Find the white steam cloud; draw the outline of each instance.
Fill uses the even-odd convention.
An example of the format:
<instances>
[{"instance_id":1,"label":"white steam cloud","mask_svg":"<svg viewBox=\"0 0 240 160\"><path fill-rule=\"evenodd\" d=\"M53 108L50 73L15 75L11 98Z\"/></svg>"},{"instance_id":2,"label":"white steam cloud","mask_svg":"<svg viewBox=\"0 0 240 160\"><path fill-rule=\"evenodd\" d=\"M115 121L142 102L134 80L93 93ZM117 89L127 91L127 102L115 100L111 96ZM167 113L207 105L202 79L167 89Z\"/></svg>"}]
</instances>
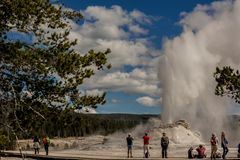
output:
<instances>
[{"instance_id":1,"label":"white steam cloud","mask_svg":"<svg viewBox=\"0 0 240 160\"><path fill-rule=\"evenodd\" d=\"M190 122L193 127L201 131L209 136L209 133L214 132L218 133L224 129L225 120L231 109L231 104L227 98L218 97L214 94L216 83L213 77L216 67L219 66L229 65L239 69L240 59L240 1L218 1L208 5L197 5L191 13L182 13L183 18L180 22L184 29L183 33L179 36L171 40L166 40L162 49L163 54L160 60L160 71L159 75L161 83L163 87L163 102L162 117L165 122L169 122L181 119L185 119Z\"/></svg>"},{"instance_id":2,"label":"white steam cloud","mask_svg":"<svg viewBox=\"0 0 240 160\"><path fill-rule=\"evenodd\" d=\"M159 98L161 99L156 99L146 96L138 98L136 100L138 103L143 105L144 106L150 107L159 106L161 104L161 100L163 99Z\"/></svg>"}]
</instances>

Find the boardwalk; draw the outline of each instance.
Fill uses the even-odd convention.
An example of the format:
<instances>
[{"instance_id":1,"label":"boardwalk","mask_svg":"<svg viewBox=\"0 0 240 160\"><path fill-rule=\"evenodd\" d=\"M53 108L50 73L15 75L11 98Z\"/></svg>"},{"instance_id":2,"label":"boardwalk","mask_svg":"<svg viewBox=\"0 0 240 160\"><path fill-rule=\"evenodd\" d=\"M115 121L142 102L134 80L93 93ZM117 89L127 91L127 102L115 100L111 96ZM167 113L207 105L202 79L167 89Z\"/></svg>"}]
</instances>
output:
<instances>
[{"instance_id":1,"label":"boardwalk","mask_svg":"<svg viewBox=\"0 0 240 160\"><path fill-rule=\"evenodd\" d=\"M78 157L72 157L62 156L48 155L50 156L42 155L38 155L26 153L24 155L25 158L29 158L41 160L95 160L93 159L100 160L124 160L128 159L133 160L133 159L140 160L146 159L146 158L142 158L138 157L134 158L126 158L118 157L120 158L112 157ZM20 158L22 157L20 153L18 153L10 151L3 151L5 152L0 152L1 157L16 157ZM188 159L185 157L170 157L167 159L172 160L179 160ZM158 160L163 158L156 157L152 157L147 159L152 160ZM226 158L229 160L236 160L239 158L231 157ZM211 159L209 158L204 158L207 159Z\"/></svg>"}]
</instances>

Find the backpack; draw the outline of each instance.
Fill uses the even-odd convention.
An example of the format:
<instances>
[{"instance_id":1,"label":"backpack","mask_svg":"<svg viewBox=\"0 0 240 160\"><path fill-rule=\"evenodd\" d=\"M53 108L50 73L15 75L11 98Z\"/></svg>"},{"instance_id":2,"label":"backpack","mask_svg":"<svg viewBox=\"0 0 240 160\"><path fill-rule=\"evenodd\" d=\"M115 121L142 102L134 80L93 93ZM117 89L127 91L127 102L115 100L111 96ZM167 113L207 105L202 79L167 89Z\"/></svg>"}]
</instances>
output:
<instances>
[{"instance_id":1,"label":"backpack","mask_svg":"<svg viewBox=\"0 0 240 160\"><path fill-rule=\"evenodd\" d=\"M161 143L163 146L167 146L169 142L168 137L162 137L161 139Z\"/></svg>"},{"instance_id":2,"label":"backpack","mask_svg":"<svg viewBox=\"0 0 240 160\"><path fill-rule=\"evenodd\" d=\"M46 145L47 143L47 139L45 138L43 138L43 144Z\"/></svg>"},{"instance_id":3,"label":"backpack","mask_svg":"<svg viewBox=\"0 0 240 160\"><path fill-rule=\"evenodd\" d=\"M48 137L43 139L43 144L45 145L50 144L50 139Z\"/></svg>"}]
</instances>

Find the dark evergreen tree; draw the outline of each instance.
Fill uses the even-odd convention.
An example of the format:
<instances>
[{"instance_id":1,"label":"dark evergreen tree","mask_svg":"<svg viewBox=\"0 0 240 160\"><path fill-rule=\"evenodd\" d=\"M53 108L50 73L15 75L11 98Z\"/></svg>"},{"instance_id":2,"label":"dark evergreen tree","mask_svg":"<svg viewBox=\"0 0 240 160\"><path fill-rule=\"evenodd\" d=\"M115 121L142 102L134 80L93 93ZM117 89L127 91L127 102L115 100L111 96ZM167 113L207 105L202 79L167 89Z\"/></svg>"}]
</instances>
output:
<instances>
[{"instance_id":1,"label":"dark evergreen tree","mask_svg":"<svg viewBox=\"0 0 240 160\"><path fill-rule=\"evenodd\" d=\"M69 37L71 27L68 22L70 19L77 22L83 17L79 12L67 10L64 10L60 4L55 5L48 0L1 0L0 3L0 90L0 101L1 107L0 116L0 123L3 127L11 129L19 128L23 131L26 131L20 125L24 120L32 121L36 124L31 124L27 130L41 126L39 119L46 119L43 113L46 106L50 107L67 108L71 105L76 108L88 106L96 108L98 104L105 104L105 94L98 96L86 96L79 92L79 88L86 78L90 78L98 70L112 67L107 61L106 55L110 52L110 48L103 52L96 52L92 50L85 54L76 52L73 46L77 45L77 40L70 40ZM34 40L28 43L22 39L11 39L10 35L22 35L22 37L30 37ZM25 114L22 116L16 112L21 113L23 111L36 116ZM65 99L66 96L70 97L70 104ZM57 122L57 116L53 120Z\"/></svg>"},{"instance_id":2,"label":"dark evergreen tree","mask_svg":"<svg viewBox=\"0 0 240 160\"><path fill-rule=\"evenodd\" d=\"M230 66L226 66L221 69L217 67L216 70L216 72L214 74L215 79L217 83L216 89L215 90L215 94L221 96L226 96L230 97L235 100L236 103L240 103L240 75L238 70L234 71Z\"/></svg>"}]
</instances>

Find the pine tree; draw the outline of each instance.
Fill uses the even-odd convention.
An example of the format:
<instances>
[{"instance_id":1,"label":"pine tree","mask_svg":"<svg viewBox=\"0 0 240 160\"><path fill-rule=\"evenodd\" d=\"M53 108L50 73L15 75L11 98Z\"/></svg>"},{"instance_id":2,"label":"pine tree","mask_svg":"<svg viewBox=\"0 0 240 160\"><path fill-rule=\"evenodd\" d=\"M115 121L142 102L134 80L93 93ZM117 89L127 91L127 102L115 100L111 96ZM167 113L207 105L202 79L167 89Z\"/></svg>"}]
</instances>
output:
<instances>
[{"instance_id":1,"label":"pine tree","mask_svg":"<svg viewBox=\"0 0 240 160\"><path fill-rule=\"evenodd\" d=\"M1 105L0 118L0 124L5 127L12 128L14 123L20 128L19 121L21 121L15 113L19 110L32 110L40 119L43 106L63 108L67 108L73 105L75 108L87 106L95 107L99 104L105 104L105 94L97 96L86 96L79 92L79 87L83 84L84 80L94 75L96 71L112 67L108 64L106 55L110 53L110 48L103 52L98 52L91 50L87 53L83 54L78 53L73 47L77 44L77 40L70 40L69 35L72 27L69 24L69 20L77 22L83 18L80 12L66 10L59 4L53 4L53 1L45 0L1 0L0 3L0 89L0 101ZM19 39L11 39L11 35L21 35L23 38ZM27 41L23 39L28 37L33 41ZM70 104L66 99L67 95L70 99Z\"/></svg>"},{"instance_id":2,"label":"pine tree","mask_svg":"<svg viewBox=\"0 0 240 160\"><path fill-rule=\"evenodd\" d=\"M217 85L215 89L215 94L219 96L226 96L230 97L235 100L236 103L240 103L240 75L238 70L234 71L230 66L226 66L221 69L217 67L216 70L216 72L214 74L215 79L217 83Z\"/></svg>"}]
</instances>

